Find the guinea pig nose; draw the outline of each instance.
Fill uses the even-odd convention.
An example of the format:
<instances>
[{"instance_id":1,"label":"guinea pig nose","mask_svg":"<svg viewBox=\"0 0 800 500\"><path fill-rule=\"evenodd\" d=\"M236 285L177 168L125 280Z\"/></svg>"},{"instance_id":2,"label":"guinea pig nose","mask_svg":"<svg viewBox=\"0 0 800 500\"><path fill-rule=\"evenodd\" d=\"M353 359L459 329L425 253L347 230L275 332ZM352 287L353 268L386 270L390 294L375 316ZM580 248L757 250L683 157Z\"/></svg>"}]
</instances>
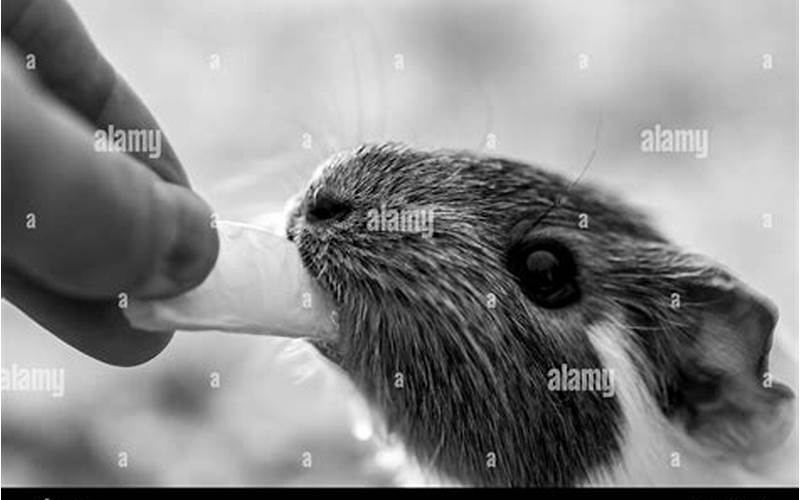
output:
<instances>
[{"instance_id":1,"label":"guinea pig nose","mask_svg":"<svg viewBox=\"0 0 800 500\"><path fill-rule=\"evenodd\" d=\"M348 214L351 210L350 205L344 202L324 193L319 193L307 204L305 218L310 223L332 220L337 220L342 218Z\"/></svg>"}]
</instances>

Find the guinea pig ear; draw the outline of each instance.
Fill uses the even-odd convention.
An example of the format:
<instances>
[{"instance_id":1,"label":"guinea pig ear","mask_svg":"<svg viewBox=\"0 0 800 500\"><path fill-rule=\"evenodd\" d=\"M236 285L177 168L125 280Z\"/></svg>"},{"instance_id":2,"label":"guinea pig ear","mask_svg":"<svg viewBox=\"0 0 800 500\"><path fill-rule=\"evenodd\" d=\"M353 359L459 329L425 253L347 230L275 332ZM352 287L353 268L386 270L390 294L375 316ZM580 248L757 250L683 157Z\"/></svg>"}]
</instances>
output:
<instances>
[{"instance_id":1,"label":"guinea pig ear","mask_svg":"<svg viewBox=\"0 0 800 500\"><path fill-rule=\"evenodd\" d=\"M775 306L737 280L725 277L704 284L692 283L687 291L686 302L694 304L696 337L683 353L673 408L683 420L689 435L703 446L729 456L758 454L770 450L784 441L794 426L794 395L789 388L773 380L768 370L768 359L777 313Z\"/></svg>"}]
</instances>

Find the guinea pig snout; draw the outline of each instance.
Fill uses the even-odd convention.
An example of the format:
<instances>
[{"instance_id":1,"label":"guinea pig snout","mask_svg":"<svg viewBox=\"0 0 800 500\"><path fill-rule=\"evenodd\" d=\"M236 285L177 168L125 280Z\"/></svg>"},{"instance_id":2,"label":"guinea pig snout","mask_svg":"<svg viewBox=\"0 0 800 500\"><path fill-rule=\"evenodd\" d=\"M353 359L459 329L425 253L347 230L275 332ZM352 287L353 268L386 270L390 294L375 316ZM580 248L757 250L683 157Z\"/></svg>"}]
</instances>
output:
<instances>
[{"instance_id":1,"label":"guinea pig snout","mask_svg":"<svg viewBox=\"0 0 800 500\"><path fill-rule=\"evenodd\" d=\"M351 211L352 207L347 203L323 191L318 191L305 205L305 212L304 210L305 220L309 223L316 223L334 220L341 220Z\"/></svg>"}]
</instances>

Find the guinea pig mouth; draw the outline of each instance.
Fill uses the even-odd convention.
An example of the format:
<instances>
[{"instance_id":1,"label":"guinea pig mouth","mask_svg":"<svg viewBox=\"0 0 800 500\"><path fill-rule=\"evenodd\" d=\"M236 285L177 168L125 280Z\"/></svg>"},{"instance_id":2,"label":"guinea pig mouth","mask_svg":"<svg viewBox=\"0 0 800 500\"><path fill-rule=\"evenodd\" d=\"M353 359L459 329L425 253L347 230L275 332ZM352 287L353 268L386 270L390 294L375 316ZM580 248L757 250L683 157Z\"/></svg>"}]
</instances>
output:
<instances>
[{"instance_id":1,"label":"guinea pig mouth","mask_svg":"<svg viewBox=\"0 0 800 500\"><path fill-rule=\"evenodd\" d=\"M319 325L308 332L304 338L324 356L336 364L340 364L342 359L341 343L342 339L339 323L338 303L335 299L336 291L335 287L320 273L309 259L301 257L304 273L308 275L313 289L309 299L316 304L312 307L318 310L314 314L319 318L319 310L324 311L327 316Z\"/></svg>"}]
</instances>

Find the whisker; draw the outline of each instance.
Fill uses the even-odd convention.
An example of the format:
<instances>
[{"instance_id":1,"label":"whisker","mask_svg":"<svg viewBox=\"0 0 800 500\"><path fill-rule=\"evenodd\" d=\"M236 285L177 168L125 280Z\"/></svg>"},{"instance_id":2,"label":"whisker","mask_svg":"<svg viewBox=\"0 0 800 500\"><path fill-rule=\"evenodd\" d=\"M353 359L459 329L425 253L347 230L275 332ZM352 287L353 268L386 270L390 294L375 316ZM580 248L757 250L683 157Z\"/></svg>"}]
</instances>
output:
<instances>
[{"instance_id":1,"label":"whisker","mask_svg":"<svg viewBox=\"0 0 800 500\"><path fill-rule=\"evenodd\" d=\"M531 228L532 229L538 226L552 211L560 206L565 199L566 195L584 176L595 159L599 144L600 133L602 126L602 111L599 115L595 130L594 143L593 147L579 175L565 188L563 192L559 194L548 209L536 220Z\"/></svg>"}]
</instances>

